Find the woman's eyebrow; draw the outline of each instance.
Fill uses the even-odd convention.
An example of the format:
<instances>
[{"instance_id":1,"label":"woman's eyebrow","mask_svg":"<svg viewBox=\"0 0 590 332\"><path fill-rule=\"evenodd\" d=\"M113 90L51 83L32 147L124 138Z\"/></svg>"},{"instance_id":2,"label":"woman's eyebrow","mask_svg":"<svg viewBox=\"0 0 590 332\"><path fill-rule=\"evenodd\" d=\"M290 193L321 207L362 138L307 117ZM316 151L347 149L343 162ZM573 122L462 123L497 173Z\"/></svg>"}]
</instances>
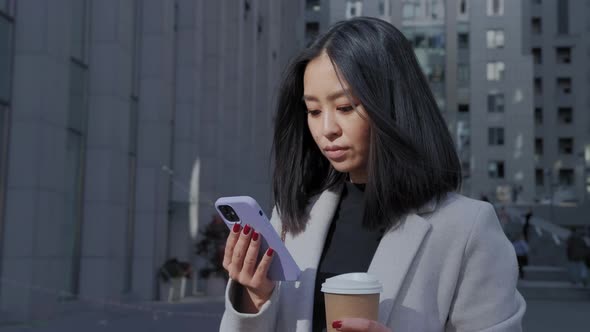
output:
<instances>
[{"instance_id":1,"label":"woman's eyebrow","mask_svg":"<svg viewBox=\"0 0 590 332\"><path fill-rule=\"evenodd\" d=\"M351 94L350 90L346 89L341 91L335 92L328 95L327 99L331 101L347 95L351 95ZM308 95L304 95L302 99L304 101L319 101L318 97Z\"/></svg>"}]
</instances>

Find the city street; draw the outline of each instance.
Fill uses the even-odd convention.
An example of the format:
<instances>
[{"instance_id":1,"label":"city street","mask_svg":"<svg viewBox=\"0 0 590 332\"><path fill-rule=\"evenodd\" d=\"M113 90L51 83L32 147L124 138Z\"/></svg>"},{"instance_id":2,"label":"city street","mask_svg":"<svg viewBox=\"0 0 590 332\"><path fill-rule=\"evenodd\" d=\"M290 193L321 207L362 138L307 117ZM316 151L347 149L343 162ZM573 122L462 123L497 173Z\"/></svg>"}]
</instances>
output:
<instances>
[{"instance_id":1,"label":"city street","mask_svg":"<svg viewBox=\"0 0 590 332\"><path fill-rule=\"evenodd\" d=\"M184 303L172 304L143 304L135 309L121 309L113 307L106 310L83 312L66 317L49 321L38 321L27 324L0 327L0 331L5 332L30 331L39 332L72 332L76 331L93 332L105 331L114 332L144 331L149 332L163 331L188 332L200 332L217 331L223 308L222 298L214 299L191 299ZM577 301L567 302L534 300L529 302L523 325L525 331L546 332L552 331L586 332L590 330L590 301Z\"/></svg>"}]
</instances>

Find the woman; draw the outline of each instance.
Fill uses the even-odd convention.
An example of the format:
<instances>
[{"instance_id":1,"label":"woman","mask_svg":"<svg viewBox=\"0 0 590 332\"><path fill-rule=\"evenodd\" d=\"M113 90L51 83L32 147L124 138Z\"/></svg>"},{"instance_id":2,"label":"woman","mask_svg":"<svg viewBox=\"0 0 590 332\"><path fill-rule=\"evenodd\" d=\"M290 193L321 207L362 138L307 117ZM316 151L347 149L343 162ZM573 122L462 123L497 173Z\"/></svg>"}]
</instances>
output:
<instances>
[{"instance_id":1,"label":"woman","mask_svg":"<svg viewBox=\"0 0 590 332\"><path fill-rule=\"evenodd\" d=\"M236 226L228 238L224 260L231 279L226 292L226 308L221 325L221 331L319 331L329 325L341 331L519 331L526 304L516 289L517 265L514 250L503 233L492 206L454 193L461 186L460 164L447 128L408 41L391 25L378 19L358 18L337 23L294 59L286 72L280 90L274 140L275 172L273 182L276 207L271 221L276 230L283 234L285 243L303 272L298 282L273 282L265 278L273 253L271 248L257 265L256 258L260 241L259 235L248 226ZM348 272L369 272L383 283L377 323L353 317L326 323L321 284L327 277Z\"/></svg>"}]
</instances>

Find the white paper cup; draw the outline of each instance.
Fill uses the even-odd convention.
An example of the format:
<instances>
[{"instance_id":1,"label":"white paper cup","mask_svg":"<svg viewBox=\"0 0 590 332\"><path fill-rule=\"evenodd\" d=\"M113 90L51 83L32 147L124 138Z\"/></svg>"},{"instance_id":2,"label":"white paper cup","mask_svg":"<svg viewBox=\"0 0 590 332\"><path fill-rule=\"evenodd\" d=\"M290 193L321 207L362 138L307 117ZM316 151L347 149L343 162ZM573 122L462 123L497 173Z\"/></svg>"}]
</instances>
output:
<instances>
[{"instance_id":1,"label":"white paper cup","mask_svg":"<svg viewBox=\"0 0 590 332\"><path fill-rule=\"evenodd\" d=\"M336 331L332 326L332 322L344 318L364 318L374 320L378 319L379 296L382 289L382 285L376 278L366 273L348 273L329 278L322 284L321 290L324 294L325 300L327 331Z\"/></svg>"}]
</instances>

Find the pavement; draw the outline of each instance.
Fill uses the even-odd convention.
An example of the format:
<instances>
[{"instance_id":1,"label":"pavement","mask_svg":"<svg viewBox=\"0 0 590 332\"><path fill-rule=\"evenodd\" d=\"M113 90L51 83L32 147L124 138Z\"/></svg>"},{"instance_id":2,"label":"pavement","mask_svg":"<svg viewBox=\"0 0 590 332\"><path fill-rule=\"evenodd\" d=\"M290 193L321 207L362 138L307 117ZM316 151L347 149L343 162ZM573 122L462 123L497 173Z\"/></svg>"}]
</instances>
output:
<instances>
[{"instance_id":1,"label":"pavement","mask_svg":"<svg viewBox=\"0 0 590 332\"><path fill-rule=\"evenodd\" d=\"M223 298L189 298L183 302L174 304L153 302L139 305L113 305L105 308L69 314L69 315L50 320L29 322L25 324L15 324L8 326L0 326L0 332L32 331L37 332L72 332L76 331L93 332L120 332L139 331L154 332L158 331L169 332L202 332L217 331L223 309ZM532 300L527 302L527 310L523 323L523 330L539 332L553 331L586 332L590 331L590 301L558 301Z\"/></svg>"}]
</instances>

